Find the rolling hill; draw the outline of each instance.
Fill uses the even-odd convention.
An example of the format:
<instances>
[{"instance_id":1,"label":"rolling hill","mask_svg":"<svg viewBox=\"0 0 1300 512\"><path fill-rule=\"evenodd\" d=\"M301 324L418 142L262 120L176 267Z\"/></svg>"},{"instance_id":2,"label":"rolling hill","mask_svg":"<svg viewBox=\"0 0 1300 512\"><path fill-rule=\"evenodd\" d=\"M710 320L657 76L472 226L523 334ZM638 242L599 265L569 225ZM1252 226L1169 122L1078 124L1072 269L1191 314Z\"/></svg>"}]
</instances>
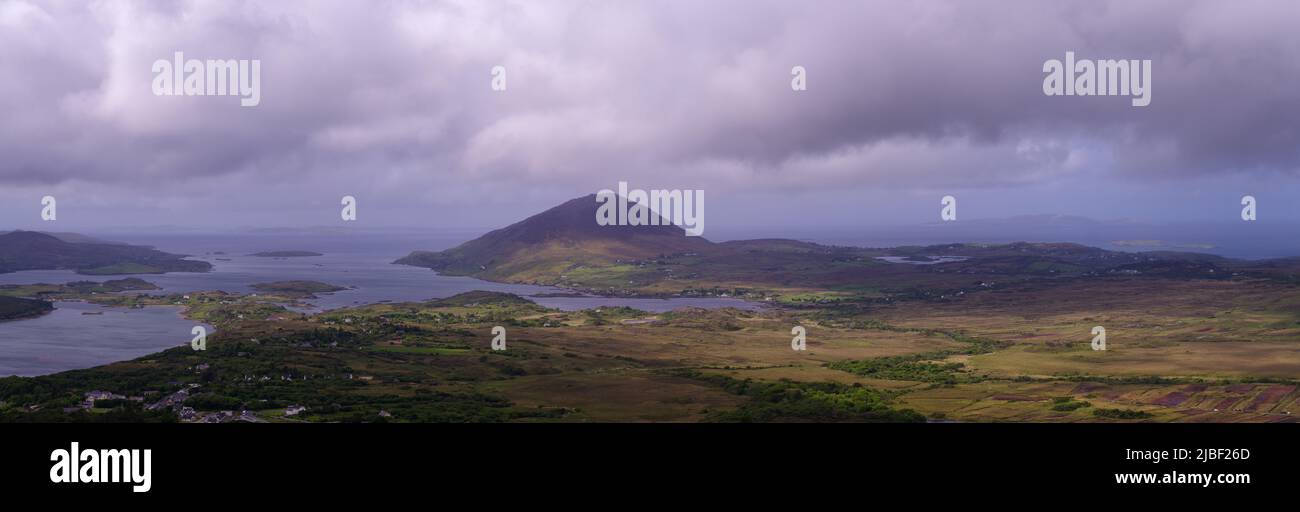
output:
<instances>
[{"instance_id":1,"label":"rolling hill","mask_svg":"<svg viewBox=\"0 0 1300 512\"><path fill-rule=\"evenodd\" d=\"M699 254L713 251L717 245L702 238L686 236L684 230L676 226L600 226L595 222L597 206L595 194L575 199L451 249L439 252L416 251L394 263L431 268L447 275L470 275L491 279L525 282L550 282L569 271L581 268L603 267L676 254Z\"/></svg>"},{"instance_id":2,"label":"rolling hill","mask_svg":"<svg viewBox=\"0 0 1300 512\"><path fill-rule=\"evenodd\" d=\"M212 268L208 262L185 260L183 255L170 254L147 247L110 243L73 243L52 235L28 231L14 231L0 235L0 273L28 270L45 270L70 269L86 275L144 274L172 272L206 272Z\"/></svg>"}]
</instances>

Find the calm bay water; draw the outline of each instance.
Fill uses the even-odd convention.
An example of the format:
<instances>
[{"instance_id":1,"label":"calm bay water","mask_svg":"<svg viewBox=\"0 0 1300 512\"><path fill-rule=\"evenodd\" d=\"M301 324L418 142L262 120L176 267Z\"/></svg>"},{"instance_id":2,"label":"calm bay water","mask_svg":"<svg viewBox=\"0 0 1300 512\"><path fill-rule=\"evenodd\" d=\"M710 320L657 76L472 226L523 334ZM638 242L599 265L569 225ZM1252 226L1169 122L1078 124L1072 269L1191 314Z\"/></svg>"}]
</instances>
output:
<instances>
[{"instance_id":1,"label":"calm bay water","mask_svg":"<svg viewBox=\"0 0 1300 512\"><path fill-rule=\"evenodd\" d=\"M758 305L733 298L694 298L648 299L592 297L535 297L540 294L565 292L553 287L493 283L466 277L442 276L428 269L390 263L414 249L439 250L463 241L450 236L265 234L261 235L185 235L144 237L122 236L105 237L116 241L154 246L164 251L189 255L214 264L213 272L130 276L142 278L162 288L148 293L180 293L217 290L235 293L253 293L252 284L288 280L313 280L349 288L309 301L316 311L387 301L397 302L430 300L476 290L504 292L522 295L546 307L568 310L616 306L626 306L657 313L685 307L715 308L730 307L753 309ZM108 308L77 302L59 302L54 313L35 319L0 322L0 375L31 376L88 367L134 358L190 342L193 323L181 317L177 308L161 307L140 309ZM66 283L72 281L117 279L129 276L83 276L67 270L0 273L0 284ZM319 252L324 256L277 259L249 256L252 252L296 250ZM100 310L104 314L82 315Z\"/></svg>"},{"instance_id":2,"label":"calm bay water","mask_svg":"<svg viewBox=\"0 0 1300 512\"><path fill-rule=\"evenodd\" d=\"M139 357L177 346L190 344L192 326L201 325L182 318L179 307L153 307L141 309L111 308L80 302L58 302L56 311L41 317L0 323L0 376L34 376L80 368L86 368ZM215 331L208 325L209 334Z\"/></svg>"}]
</instances>

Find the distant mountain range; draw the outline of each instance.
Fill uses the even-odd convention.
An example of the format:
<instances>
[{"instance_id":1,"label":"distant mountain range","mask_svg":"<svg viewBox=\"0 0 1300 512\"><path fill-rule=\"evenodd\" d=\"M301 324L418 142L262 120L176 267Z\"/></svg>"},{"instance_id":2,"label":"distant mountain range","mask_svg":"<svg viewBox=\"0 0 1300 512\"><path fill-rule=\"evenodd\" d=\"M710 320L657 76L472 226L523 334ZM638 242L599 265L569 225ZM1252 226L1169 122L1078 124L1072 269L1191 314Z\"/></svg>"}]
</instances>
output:
<instances>
[{"instance_id":1,"label":"distant mountain range","mask_svg":"<svg viewBox=\"0 0 1300 512\"><path fill-rule=\"evenodd\" d=\"M184 255L170 254L147 247L105 242L82 236L65 234L61 236L29 231L13 231L0 235L0 273L28 270L72 269L81 274L94 275L143 274L173 272L205 272L211 270L211 264L201 261L186 260Z\"/></svg>"},{"instance_id":2,"label":"distant mountain range","mask_svg":"<svg viewBox=\"0 0 1300 512\"><path fill-rule=\"evenodd\" d=\"M128 245L120 242L109 241L77 233L63 232L36 232L47 235L52 236L66 242L84 244L88 243L93 244L122 245ZM0 235L18 232L22 232L20 229L13 231L0 231Z\"/></svg>"},{"instance_id":3,"label":"distant mountain range","mask_svg":"<svg viewBox=\"0 0 1300 512\"><path fill-rule=\"evenodd\" d=\"M1300 259L1248 261L1201 253L1166 251L1140 252L1112 251L1074 243L1038 243L1022 242L983 244L960 243L886 248L841 247L786 239L743 240L717 243L698 237L689 237L677 226L599 226L595 220L598 205L594 195L578 198L448 250L438 252L416 251L394 263L431 268L445 274L472 276L495 281L555 285L612 293L679 294L684 290L706 288L778 288L787 290L813 287L895 292L911 289L964 289L973 283L1076 276L1144 276L1219 279L1250 275L1296 281ZM1085 222L1074 218L1059 218L1064 223Z\"/></svg>"}]
</instances>

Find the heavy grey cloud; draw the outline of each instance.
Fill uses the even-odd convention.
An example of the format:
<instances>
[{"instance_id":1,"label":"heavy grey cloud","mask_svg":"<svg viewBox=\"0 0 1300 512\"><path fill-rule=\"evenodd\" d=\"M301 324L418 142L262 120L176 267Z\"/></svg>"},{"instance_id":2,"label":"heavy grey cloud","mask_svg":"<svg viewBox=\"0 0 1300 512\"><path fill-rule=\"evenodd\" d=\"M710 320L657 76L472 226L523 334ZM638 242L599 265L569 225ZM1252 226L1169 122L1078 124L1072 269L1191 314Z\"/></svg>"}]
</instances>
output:
<instances>
[{"instance_id":1,"label":"heavy grey cloud","mask_svg":"<svg viewBox=\"0 0 1300 512\"><path fill-rule=\"evenodd\" d=\"M648 187L770 191L853 188L1015 187L1092 175L1125 182L1226 174L1295 176L1300 169L1300 6L1288 1L970 1L757 2L753 1L521 2L318 1L104 2L6 0L0 4L0 179L6 186L128 192L163 204L179 190L192 195L238 190L243 197L354 193L396 201L455 201L481 192L575 196L625 180ZM1041 91L1043 61L1070 51L1086 58L1152 59L1154 87L1151 106L1134 109L1124 97L1045 97ZM191 58L245 58L262 60L262 105L241 109L233 98L154 96L150 64L177 51ZM808 91L790 91L790 69L797 64L808 69ZM492 92L489 70L497 64L507 68L508 91Z\"/></svg>"}]
</instances>

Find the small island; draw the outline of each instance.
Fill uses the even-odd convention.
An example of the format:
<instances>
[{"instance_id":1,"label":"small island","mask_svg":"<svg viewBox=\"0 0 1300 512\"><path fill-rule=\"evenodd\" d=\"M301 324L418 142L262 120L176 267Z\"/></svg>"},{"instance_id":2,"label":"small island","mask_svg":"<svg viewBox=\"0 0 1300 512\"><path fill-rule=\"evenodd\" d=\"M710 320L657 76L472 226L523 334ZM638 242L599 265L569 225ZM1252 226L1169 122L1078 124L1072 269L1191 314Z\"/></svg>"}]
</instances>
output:
<instances>
[{"instance_id":1,"label":"small island","mask_svg":"<svg viewBox=\"0 0 1300 512\"><path fill-rule=\"evenodd\" d=\"M315 298L316 293L331 293L347 289L347 288L320 282L299 280L295 281L280 281L254 284L250 288L259 292L294 298Z\"/></svg>"},{"instance_id":2,"label":"small island","mask_svg":"<svg viewBox=\"0 0 1300 512\"><path fill-rule=\"evenodd\" d=\"M250 254L249 256L257 257L274 258L307 257L323 256L322 253L307 251L267 251Z\"/></svg>"},{"instance_id":3,"label":"small island","mask_svg":"<svg viewBox=\"0 0 1300 512\"><path fill-rule=\"evenodd\" d=\"M161 289L153 283L137 278L124 278L126 279L109 280L102 283L91 281L77 281L66 283L64 286L69 289L83 293L104 293L128 291L156 290Z\"/></svg>"},{"instance_id":4,"label":"small island","mask_svg":"<svg viewBox=\"0 0 1300 512\"><path fill-rule=\"evenodd\" d=\"M154 284L138 278L126 278L101 282L84 280L58 284L37 283L33 284L12 284L0 285L0 299L21 299L31 301L26 303L10 302L9 306L30 310L42 309L41 304L35 304L31 302L46 302L68 300L92 301L112 296L121 292L159 290L160 288Z\"/></svg>"}]
</instances>

